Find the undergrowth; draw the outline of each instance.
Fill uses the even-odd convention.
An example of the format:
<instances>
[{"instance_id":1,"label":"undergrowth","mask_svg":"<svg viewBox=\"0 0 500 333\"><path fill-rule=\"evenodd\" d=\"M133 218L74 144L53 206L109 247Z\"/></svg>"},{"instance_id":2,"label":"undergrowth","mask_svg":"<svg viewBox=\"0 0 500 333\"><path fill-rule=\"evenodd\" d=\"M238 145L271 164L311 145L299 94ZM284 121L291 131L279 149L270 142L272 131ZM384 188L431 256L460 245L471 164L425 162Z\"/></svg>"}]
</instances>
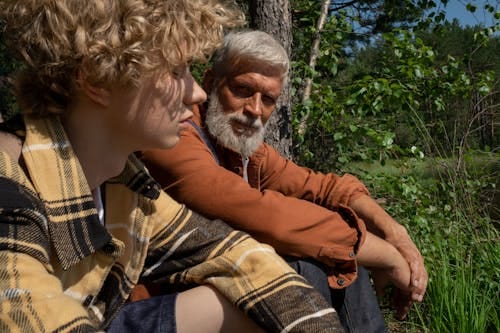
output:
<instances>
[{"instance_id":1,"label":"undergrowth","mask_svg":"<svg viewBox=\"0 0 500 333\"><path fill-rule=\"evenodd\" d=\"M373 196L380 199L389 213L406 226L410 234L424 256L429 276L428 288L423 304L415 304L406 321L399 322L394 319L387 300L381 300L381 304L390 332L412 332L467 333L500 332L500 254L498 225L488 213L496 203L491 200L485 200L481 193L489 192L493 198L498 181L498 176L488 171L495 170L496 166L490 168L489 164L498 162L496 158L489 160L471 158L470 163L482 163L480 168L475 165L468 165L457 173L453 167L457 161L429 159L425 160L408 159L382 165L375 163L353 164L349 171L358 175L370 188Z\"/></svg>"}]
</instances>

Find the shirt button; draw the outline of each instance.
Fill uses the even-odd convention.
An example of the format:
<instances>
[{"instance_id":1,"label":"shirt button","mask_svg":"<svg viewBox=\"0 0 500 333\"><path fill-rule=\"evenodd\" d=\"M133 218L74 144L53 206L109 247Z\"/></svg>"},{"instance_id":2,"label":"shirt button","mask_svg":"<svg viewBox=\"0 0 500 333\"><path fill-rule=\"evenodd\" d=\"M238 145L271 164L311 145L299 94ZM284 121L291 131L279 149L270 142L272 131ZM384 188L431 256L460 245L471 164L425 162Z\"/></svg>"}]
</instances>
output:
<instances>
[{"instance_id":1,"label":"shirt button","mask_svg":"<svg viewBox=\"0 0 500 333\"><path fill-rule=\"evenodd\" d=\"M350 258L354 258L355 257L355 253L354 252L350 252L349 255Z\"/></svg>"},{"instance_id":2,"label":"shirt button","mask_svg":"<svg viewBox=\"0 0 500 333\"><path fill-rule=\"evenodd\" d=\"M345 284L345 280L341 278L340 277L337 281L337 282L339 286L343 286Z\"/></svg>"}]
</instances>

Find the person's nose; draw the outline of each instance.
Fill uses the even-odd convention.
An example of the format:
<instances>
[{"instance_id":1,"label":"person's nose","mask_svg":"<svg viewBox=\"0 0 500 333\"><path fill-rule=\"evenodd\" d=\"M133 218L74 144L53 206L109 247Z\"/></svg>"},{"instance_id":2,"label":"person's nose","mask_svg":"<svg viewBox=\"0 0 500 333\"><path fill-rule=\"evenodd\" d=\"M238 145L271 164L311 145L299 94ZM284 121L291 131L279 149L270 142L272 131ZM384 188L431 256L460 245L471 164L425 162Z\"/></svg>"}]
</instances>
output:
<instances>
[{"instance_id":1,"label":"person's nose","mask_svg":"<svg viewBox=\"0 0 500 333\"><path fill-rule=\"evenodd\" d=\"M263 109L262 102L262 98L260 93L256 93L251 96L247 98L245 105L245 112L249 113L254 117L261 117L262 115L262 107Z\"/></svg>"},{"instance_id":2,"label":"person's nose","mask_svg":"<svg viewBox=\"0 0 500 333\"><path fill-rule=\"evenodd\" d=\"M200 104L207 100L207 94L195 80L189 71L186 75L186 88L184 100L184 105L188 105Z\"/></svg>"}]
</instances>

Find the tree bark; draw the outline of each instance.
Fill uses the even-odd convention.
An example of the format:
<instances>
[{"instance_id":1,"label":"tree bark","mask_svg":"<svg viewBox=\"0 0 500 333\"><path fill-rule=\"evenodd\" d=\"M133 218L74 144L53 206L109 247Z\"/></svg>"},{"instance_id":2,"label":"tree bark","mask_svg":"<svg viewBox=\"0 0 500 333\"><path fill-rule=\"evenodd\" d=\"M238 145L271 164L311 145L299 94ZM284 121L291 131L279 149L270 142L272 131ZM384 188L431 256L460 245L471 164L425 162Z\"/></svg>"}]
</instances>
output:
<instances>
[{"instance_id":1,"label":"tree bark","mask_svg":"<svg viewBox=\"0 0 500 333\"><path fill-rule=\"evenodd\" d=\"M281 42L290 57L292 40L291 27L291 9L289 0L249 0L250 28L267 32ZM273 115L268 122L266 136L265 140L287 158L292 158L292 134L291 121L290 78L290 72L289 77L283 88L282 94L277 103L276 109Z\"/></svg>"},{"instance_id":2,"label":"tree bark","mask_svg":"<svg viewBox=\"0 0 500 333\"><path fill-rule=\"evenodd\" d=\"M326 20L331 0L323 0L320 15L317 22L316 28L316 32L312 43L309 62L309 66L312 71L314 71L319 53L320 49L321 36ZM312 86L312 77L307 77L305 83L302 98L302 102L305 102L310 97ZM298 127L298 131L299 135L304 135L306 131L307 121L309 114L305 114L301 120Z\"/></svg>"}]
</instances>

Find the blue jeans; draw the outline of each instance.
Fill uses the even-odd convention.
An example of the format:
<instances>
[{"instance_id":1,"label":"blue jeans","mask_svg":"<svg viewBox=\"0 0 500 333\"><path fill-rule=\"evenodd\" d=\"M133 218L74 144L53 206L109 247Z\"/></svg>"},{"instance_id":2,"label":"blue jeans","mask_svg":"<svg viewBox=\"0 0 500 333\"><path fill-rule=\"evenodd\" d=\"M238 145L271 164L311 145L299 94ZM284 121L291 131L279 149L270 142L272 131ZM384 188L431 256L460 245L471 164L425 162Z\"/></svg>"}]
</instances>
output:
<instances>
[{"instance_id":1,"label":"blue jeans","mask_svg":"<svg viewBox=\"0 0 500 333\"><path fill-rule=\"evenodd\" d=\"M140 332L157 333L176 333L175 308L175 303L177 294L169 294L167 295L157 296L139 301L128 303L122 308L115 319L111 323L106 332L109 333L136 333Z\"/></svg>"},{"instance_id":2,"label":"blue jeans","mask_svg":"<svg viewBox=\"0 0 500 333\"><path fill-rule=\"evenodd\" d=\"M344 289L338 290L329 288L327 277L323 264L313 260L301 259L290 257L285 257L286 261L317 290L322 294L325 298L336 310L343 326L347 333L378 333L387 332L384 320L373 289L370 282L368 271L362 267L358 266L358 277L351 285Z\"/></svg>"}]
</instances>

